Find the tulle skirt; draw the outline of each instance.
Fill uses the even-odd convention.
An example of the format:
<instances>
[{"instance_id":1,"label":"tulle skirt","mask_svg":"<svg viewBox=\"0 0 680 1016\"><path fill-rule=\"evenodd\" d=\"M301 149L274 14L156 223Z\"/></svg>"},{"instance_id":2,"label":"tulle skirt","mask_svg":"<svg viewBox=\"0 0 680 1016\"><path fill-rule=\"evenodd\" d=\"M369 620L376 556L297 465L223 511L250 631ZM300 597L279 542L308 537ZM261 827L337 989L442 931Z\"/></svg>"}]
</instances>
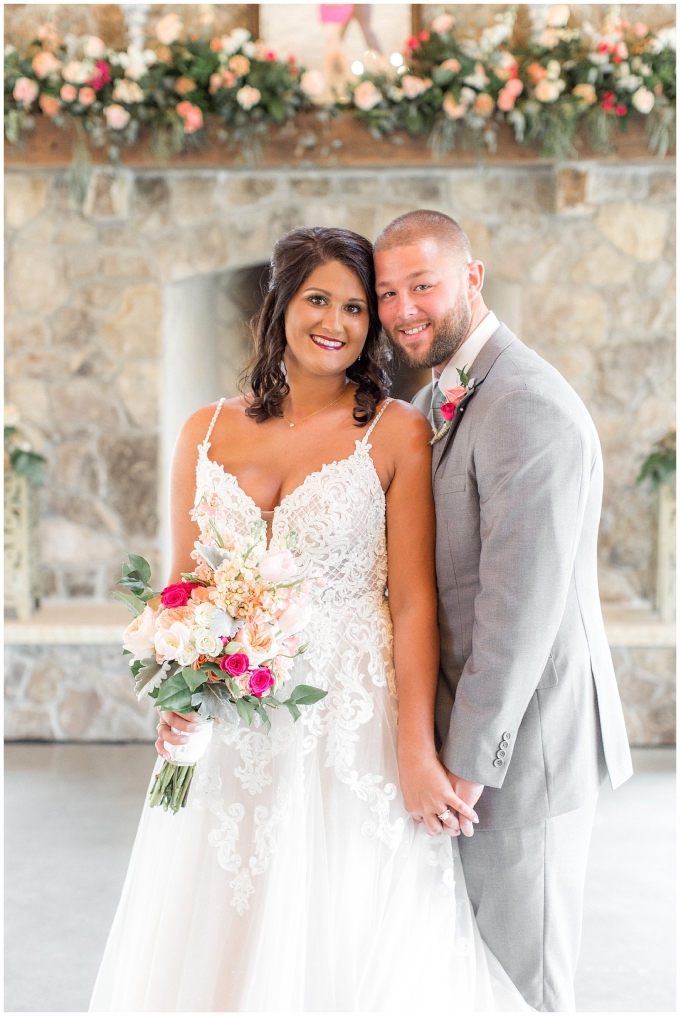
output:
<instances>
[{"instance_id":1,"label":"tulle skirt","mask_svg":"<svg viewBox=\"0 0 680 1016\"><path fill-rule=\"evenodd\" d=\"M198 764L187 806L176 815L144 806L125 884L94 991L90 1011L312 1012L317 1011L420 1012L525 1011L529 1009L480 937L468 899L457 844L446 835L433 839L405 811L398 787L395 702L390 687L389 640L386 631L363 656L351 634L338 635L331 659L311 656L300 669L299 680L328 687L329 695L294 724L285 710L275 713L270 733L261 726L217 727L207 752Z\"/></svg>"}]
</instances>

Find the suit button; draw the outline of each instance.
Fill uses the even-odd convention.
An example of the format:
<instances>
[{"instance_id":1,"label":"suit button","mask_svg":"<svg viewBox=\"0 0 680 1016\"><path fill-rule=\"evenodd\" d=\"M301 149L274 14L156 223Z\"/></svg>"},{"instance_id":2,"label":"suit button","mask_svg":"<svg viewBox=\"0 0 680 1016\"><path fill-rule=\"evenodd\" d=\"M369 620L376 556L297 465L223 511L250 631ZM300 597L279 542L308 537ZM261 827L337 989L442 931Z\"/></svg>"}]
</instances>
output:
<instances>
[{"instance_id":1,"label":"suit button","mask_svg":"<svg viewBox=\"0 0 680 1016\"><path fill-rule=\"evenodd\" d=\"M512 733L505 731L502 736L504 741L505 740L510 740L512 736Z\"/></svg>"},{"instance_id":2,"label":"suit button","mask_svg":"<svg viewBox=\"0 0 680 1016\"><path fill-rule=\"evenodd\" d=\"M505 757L506 753L504 750L500 749L497 752L497 759L501 759Z\"/></svg>"},{"instance_id":3,"label":"suit button","mask_svg":"<svg viewBox=\"0 0 680 1016\"><path fill-rule=\"evenodd\" d=\"M501 749L507 749L509 745L508 741L506 740L502 740L499 745L500 750Z\"/></svg>"},{"instance_id":4,"label":"suit button","mask_svg":"<svg viewBox=\"0 0 680 1016\"><path fill-rule=\"evenodd\" d=\"M502 767L503 763L502 759L496 758L495 758L493 762L494 767Z\"/></svg>"}]
</instances>

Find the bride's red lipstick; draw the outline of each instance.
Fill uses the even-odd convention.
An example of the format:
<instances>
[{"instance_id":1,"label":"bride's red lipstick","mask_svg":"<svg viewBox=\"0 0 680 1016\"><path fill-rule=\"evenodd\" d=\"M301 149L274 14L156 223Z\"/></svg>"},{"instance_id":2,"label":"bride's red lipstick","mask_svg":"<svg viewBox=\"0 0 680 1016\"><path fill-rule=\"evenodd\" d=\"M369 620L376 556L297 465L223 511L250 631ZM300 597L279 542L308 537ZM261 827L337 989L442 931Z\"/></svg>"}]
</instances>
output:
<instances>
[{"instance_id":1,"label":"bride's red lipstick","mask_svg":"<svg viewBox=\"0 0 680 1016\"><path fill-rule=\"evenodd\" d=\"M346 344L340 340L321 335L317 335L312 333L310 337L313 342L320 347L328 350L335 351L342 349Z\"/></svg>"}]
</instances>

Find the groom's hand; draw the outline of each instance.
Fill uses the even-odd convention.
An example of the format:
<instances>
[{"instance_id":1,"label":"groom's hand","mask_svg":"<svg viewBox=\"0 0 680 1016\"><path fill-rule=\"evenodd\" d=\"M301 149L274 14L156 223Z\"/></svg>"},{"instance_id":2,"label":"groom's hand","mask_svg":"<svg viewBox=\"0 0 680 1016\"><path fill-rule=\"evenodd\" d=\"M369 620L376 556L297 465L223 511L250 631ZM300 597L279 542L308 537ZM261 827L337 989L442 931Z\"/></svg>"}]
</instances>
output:
<instances>
[{"instance_id":1,"label":"groom's hand","mask_svg":"<svg viewBox=\"0 0 680 1016\"><path fill-rule=\"evenodd\" d=\"M470 808L474 808L484 789L484 784L474 783L457 776L445 769L450 784L453 791L456 796L465 802ZM473 835L474 829L472 823L466 815L459 810L459 818L460 830L464 835L469 837Z\"/></svg>"}]
</instances>

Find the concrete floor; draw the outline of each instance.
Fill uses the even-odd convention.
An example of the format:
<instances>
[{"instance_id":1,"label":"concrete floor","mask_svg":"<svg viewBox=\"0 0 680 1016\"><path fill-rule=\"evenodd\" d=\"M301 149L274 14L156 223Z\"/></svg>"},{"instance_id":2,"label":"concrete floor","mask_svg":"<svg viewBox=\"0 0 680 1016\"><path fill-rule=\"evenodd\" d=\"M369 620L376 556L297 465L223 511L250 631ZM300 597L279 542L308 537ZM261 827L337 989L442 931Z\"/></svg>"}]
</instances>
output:
<instances>
[{"instance_id":1,"label":"concrete floor","mask_svg":"<svg viewBox=\"0 0 680 1016\"><path fill-rule=\"evenodd\" d=\"M9 744L5 754L6 791L5 854L6 861L5 1012L86 1012L91 991L119 896L154 756L153 747L144 745ZM597 1012L670 1012L675 1010L674 806L675 754L672 749L640 749L635 752L636 776L614 794L606 787L600 795L589 862L582 952L577 982L578 1011Z\"/></svg>"}]
</instances>

